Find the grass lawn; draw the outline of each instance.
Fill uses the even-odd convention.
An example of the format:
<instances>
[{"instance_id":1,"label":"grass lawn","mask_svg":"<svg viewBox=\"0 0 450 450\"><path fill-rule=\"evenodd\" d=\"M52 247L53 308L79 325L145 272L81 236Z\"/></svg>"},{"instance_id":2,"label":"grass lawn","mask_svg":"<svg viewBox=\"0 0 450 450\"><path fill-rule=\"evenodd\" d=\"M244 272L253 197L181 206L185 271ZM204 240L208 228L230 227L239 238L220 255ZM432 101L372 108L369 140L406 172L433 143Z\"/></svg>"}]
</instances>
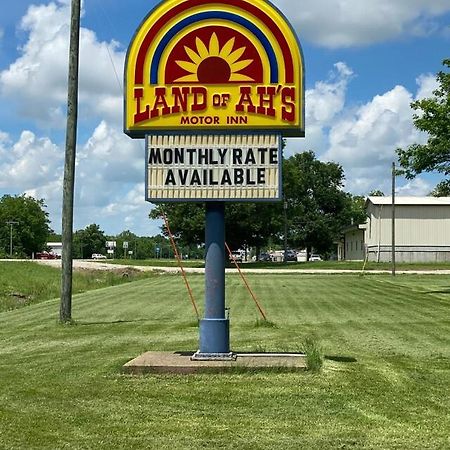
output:
<instances>
[{"instance_id":1,"label":"grass lawn","mask_svg":"<svg viewBox=\"0 0 450 450\"><path fill-rule=\"evenodd\" d=\"M0 312L18 308L60 296L61 275L59 270L30 262L0 262ZM138 279L148 278L149 275L130 269L125 271L120 269L116 271L98 271L86 270L73 272L73 293L79 293L103 287L126 283Z\"/></svg>"},{"instance_id":2,"label":"grass lawn","mask_svg":"<svg viewBox=\"0 0 450 450\"><path fill-rule=\"evenodd\" d=\"M57 323L59 302L53 300L0 314L0 448L11 449L217 449L339 449L449 449L450 397L450 278L442 276L405 276L309 275L248 275L249 280L275 327L256 326L257 313L238 276L227 277L227 296L231 312L231 338L233 350L297 351L301 349L304 336L313 333L319 337L327 358L321 373L239 373L223 375L157 376L132 377L119 374L122 364L144 351L197 350L198 328L182 280L176 275L158 275L131 283L91 291L74 296L73 316L78 325L62 326ZM196 299L203 304L203 276L190 276Z\"/></svg>"}]
</instances>

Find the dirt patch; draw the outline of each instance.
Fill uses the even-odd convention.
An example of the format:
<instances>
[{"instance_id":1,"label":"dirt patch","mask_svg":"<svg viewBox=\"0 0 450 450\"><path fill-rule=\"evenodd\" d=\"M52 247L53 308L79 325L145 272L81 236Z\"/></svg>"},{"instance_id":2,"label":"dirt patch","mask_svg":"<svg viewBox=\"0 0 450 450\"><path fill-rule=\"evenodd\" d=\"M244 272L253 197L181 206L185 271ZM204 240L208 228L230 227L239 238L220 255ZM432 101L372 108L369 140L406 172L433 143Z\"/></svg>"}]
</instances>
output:
<instances>
[{"instance_id":1,"label":"dirt patch","mask_svg":"<svg viewBox=\"0 0 450 450\"><path fill-rule=\"evenodd\" d=\"M31 299L31 296L18 292L11 292L10 294L9 292L9 297L13 299L17 305L24 305L28 303Z\"/></svg>"}]
</instances>

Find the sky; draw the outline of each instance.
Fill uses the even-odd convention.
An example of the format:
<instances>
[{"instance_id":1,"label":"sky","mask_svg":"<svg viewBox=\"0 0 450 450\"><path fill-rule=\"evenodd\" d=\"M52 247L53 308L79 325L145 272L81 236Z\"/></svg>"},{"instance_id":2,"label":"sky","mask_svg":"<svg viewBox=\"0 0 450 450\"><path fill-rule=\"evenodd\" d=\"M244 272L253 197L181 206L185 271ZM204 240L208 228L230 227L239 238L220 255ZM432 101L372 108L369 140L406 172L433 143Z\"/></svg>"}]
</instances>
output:
<instances>
[{"instance_id":1,"label":"sky","mask_svg":"<svg viewBox=\"0 0 450 450\"><path fill-rule=\"evenodd\" d=\"M379 0L372 2L357 0L274 0L274 4L285 14L298 34L305 60L306 100L306 138L288 139L286 156L313 149L319 160L340 163L345 171L345 190L356 195L366 195L375 188L390 193L390 166L396 160L395 149L417 142L426 142L426 136L414 129L410 104L414 100L431 96L436 86L435 75L442 67L442 60L450 57L450 0ZM79 117L75 191L74 228L79 230L94 222L110 236L127 229L139 235L156 235L162 223L147 219L153 204L144 201L144 145L142 141L129 139L122 131L123 67L127 48L136 29L157 2L150 0L84 0L81 22ZM30 195L45 200L53 230L61 232L62 184L64 164L70 0L14 0L0 14L0 195ZM426 174L413 180L398 179L398 195L427 195L441 179L437 174Z\"/></svg>"}]
</instances>

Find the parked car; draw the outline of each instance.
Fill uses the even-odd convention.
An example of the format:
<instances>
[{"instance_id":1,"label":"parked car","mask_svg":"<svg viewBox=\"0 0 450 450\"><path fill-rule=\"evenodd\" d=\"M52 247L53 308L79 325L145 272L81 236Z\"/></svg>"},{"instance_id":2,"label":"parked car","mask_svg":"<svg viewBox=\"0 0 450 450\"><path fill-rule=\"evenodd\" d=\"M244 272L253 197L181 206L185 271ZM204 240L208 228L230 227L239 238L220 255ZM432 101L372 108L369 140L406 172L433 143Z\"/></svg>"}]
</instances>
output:
<instances>
[{"instance_id":1,"label":"parked car","mask_svg":"<svg viewBox=\"0 0 450 450\"><path fill-rule=\"evenodd\" d=\"M52 252L43 251L35 254L35 258L38 259L43 259L48 260L59 259L60 257L60 256Z\"/></svg>"},{"instance_id":2,"label":"parked car","mask_svg":"<svg viewBox=\"0 0 450 450\"><path fill-rule=\"evenodd\" d=\"M231 254L233 256L230 256L230 262L234 262L235 261L239 263L242 263L243 261L243 256L242 252L238 251L232 251Z\"/></svg>"},{"instance_id":3,"label":"parked car","mask_svg":"<svg viewBox=\"0 0 450 450\"><path fill-rule=\"evenodd\" d=\"M271 261L271 257L269 253L263 252L261 252L259 256L259 261L269 262Z\"/></svg>"},{"instance_id":4,"label":"parked car","mask_svg":"<svg viewBox=\"0 0 450 450\"><path fill-rule=\"evenodd\" d=\"M95 260L106 259L108 258L106 256L102 254L95 253L93 254L92 254L91 258Z\"/></svg>"},{"instance_id":5,"label":"parked car","mask_svg":"<svg viewBox=\"0 0 450 450\"><path fill-rule=\"evenodd\" d=\"M286 253L285 257L285 261L297 261L297 252L294 250L287 250Z\"/></svg>"},{"instance_id":6,"label":"parked car","mask_svg":"<svg viewBox=\"0 0 450 450\"><path fill-rule=\"evenodd\" d=\"M320 255L316 254L311 254L309 258L309 261L322 261L322 257L321 259Z\"/></svg>"}]
</instances>

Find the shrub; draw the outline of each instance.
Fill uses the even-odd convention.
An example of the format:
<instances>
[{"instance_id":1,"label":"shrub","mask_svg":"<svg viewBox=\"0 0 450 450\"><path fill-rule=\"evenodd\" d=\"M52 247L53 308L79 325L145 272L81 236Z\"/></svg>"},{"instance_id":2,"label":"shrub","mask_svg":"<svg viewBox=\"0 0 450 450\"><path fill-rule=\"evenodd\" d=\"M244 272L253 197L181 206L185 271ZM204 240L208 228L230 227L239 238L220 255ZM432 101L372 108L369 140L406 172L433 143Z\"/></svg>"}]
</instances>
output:
<instances>
[{"instance_id":1,"label":"shrub","mask_svg":"<svg viewBox=\"0 0 450 450\"><path fill-rule=\"evenodd\" d=\"M315 373L320 372L323 365L323 353L318 338L314 335L309 335L305 337L302 345L304 354L306 355L306 362L307 370Z\"/></svg>"}]
</instances>

